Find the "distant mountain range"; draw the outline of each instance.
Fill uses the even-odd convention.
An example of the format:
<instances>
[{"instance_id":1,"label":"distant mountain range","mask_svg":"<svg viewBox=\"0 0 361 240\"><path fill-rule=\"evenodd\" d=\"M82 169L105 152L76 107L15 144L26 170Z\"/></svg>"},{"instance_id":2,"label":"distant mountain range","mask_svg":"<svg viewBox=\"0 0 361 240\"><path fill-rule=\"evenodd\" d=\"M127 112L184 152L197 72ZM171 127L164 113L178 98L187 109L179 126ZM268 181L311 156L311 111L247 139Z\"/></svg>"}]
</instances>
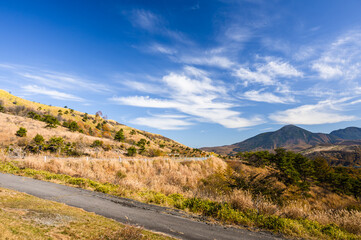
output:
<instances>
[{"instance_id":1,"label":"distant mountain range","mask_svg":"<svg viewBox=\"0 0 361 240\"><path fill-rule=\"evenodd\" d=\"M313 133L302 128L292 125L287 125L276 131L263 133L260 134L243 141L230 145L214 147L207 147L201 148L202 150L225 155L231 155L239 152L265 150L272 150L281 147L290 150L298 152L320 145L361 145L361 128L351 127L334 131L329 134L321 133Z\"/></svg>"}]
</instances>

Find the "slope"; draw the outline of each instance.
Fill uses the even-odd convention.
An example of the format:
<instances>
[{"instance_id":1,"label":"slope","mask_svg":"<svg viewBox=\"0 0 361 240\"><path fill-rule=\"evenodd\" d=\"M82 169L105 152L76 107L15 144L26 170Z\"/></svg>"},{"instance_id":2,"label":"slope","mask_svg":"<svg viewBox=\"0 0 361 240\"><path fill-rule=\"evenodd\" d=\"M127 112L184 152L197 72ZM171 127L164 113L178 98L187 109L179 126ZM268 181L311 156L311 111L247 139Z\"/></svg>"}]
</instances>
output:
<instances>
[{"instance_id":1,"label":"slope","mask_svg":"<svg viewBox=\"0 0 361 240\"><path fill-rule=\"evenodd\" d=\"M128 149L132 147L134 153L149 157L160 156L169 154L183 156L201 156L203 153L197 149L193 149L161 135L139 130L119 123L113 120L109 120L102 116L101 111L94 114L83 113L66 107L60 107L47 105L30 101L13 95L5 91L0 89L0 117L1 127L0 132L2 143L2 148L14 149L17 147L27 147L32 149L39 147L43 149L52 137L62 137L63 145L67 145L75 146L75 151L67 151L67 153L94 156L98 157L100 152L108 156L118 156L121 154L127 154ZM45 138L44 146L36 146L35 147L33 138L39 133ZM27 130L27 136L23 138L15 137L15 132L20 127L25 127ZM65 147L57 152L59 153L66 154ZM114 140L117 133L119 137L117 141Z\"/></svg>"}]
</instances>

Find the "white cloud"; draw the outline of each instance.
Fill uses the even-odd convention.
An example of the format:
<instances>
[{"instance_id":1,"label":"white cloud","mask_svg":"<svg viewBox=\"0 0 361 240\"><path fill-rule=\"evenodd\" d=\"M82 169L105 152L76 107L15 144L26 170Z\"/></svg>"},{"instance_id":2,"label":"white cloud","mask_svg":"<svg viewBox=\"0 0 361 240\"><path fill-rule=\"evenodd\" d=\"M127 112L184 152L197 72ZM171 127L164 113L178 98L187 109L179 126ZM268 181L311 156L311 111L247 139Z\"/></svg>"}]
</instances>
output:
<instances>
[{"instance_id":1,"label":"white cloud","mask_svg":"<svg viewBox=\"0 0 361 240\"><path fill-rule=\"evenodd\" d=\"M141 9L136 9L138 10L133 10L132 15L132 22L133 24L149 31L153 31L157 29L159 24L161 23L161 19L156 15L149 11L148 11Z\"/></svg>"},{"instance_id":2,"label":"white cloud","mask_svg":"<svg viewBox=\"0 0 361 240\"><path fill-rule=\"evenodd\" d=\"M320 77L324 79L328 79L336 77L339 77L343 75L343 73L340 67L341 66L332 66L325 63L319 62L317 62L312 65L312 69L313 69L319 72Z\"/></svg>"},{"instance_id":3,"label":"white cloud","mask_svg":"<svg viewBox=\"0 0 361 240\"><path fill-rule=\"evenodd\" d=\"M316 71L322 79L327 79L344 80L349 81L354 79L360 77L361 73L361 41L360 43L361 35L361 31L355 30L347 33L343 35L337 39L326 48L319 58L315 60L312 64L312 69Z\"/></svg>"},{"instance_id":4,"label":"white cloud","mask_svg":"<svg viewBox=\"0 0 361 240\"><path fill-rule=\"evenodd\" d=\"M259 102L276 103L281 103L286 104L295 102L295 99L292 97L281 97L269 92L264 92L255 90L252 90L245 92L242 97L243 98L253 101Z\"/></svg>"},{"instance_id":5,"label":"white cloud","mask_svg":"<svg viewBox=\"0 0 361 240\"><path fill-rule=\"evenodd\" d=\"M85 100L81 98L67 93L61 92L54 90L49 89L35 85L27 85L21 88L28 93L35 94L39 94L48 96L55 99L61 100L72 101L76 101L81 102Z\"/></svg>"},{"instance_id":6,"label":"white cloud","mask_svg":"<svg viewBox=\"0 0 361 240\"><path fill-rule=\"evenodd\" d=\"M150 45L150 49L153 53L154 52L165 54L172 55L178 52L174 49L157 43Z\"/></svg>"},{"instance_id":7,"label":"white cloud","mask_svg":"<svg viewBox=\"0 0 361 240\"><path fill-rule=\"evenodd\" d=\"M136 9L130 12L125 12L125 15L128 15L129 19L133 25L134 26L144 29L154 34L157 34L168 37L179 42L186 43L191 43L191 41L181 32L172 30L168 28L166 22L161 16L154 13L150 11L142 9Z\"/></svg>"},{"instance_id":8,"label":"white cloud","mask_svg":"<svg viewBox=\"0 0 361 240\"><path fill-rule=\"evenodd\" d=\"M185 129L190 126L194 124L193 123L178 116L168 115L156 115L158 116L148 117L140 117L133 120L132 123L139 125L147 126L150 127L162 130L181 130Z\"/></svg>"},{"instance_id":9,"label":"white cloud","mask_svg":"<svg viewBox=\"0 0 361 240\"><path fill-rule=\"evenodd\" d=\"M248 68L244 67L241 67L233 74L243 80L245 85L247 85L250 83L259 83L265 85L275 85L276 81L273 80L269 75L256 71L252 71Z\"/></svg>"},{"instance_id":10,"label":"white cloud","mask_svg":"<svg viewBox=\"0 0 361 240\"><path fill-rule=\"evenodd\" d=\"M131 96L129 97L114 97L110 99L110 100L120 104L132 106L142 107L153 108L175 108L179 107L179 103L172 101L167 100L150 98L149 96Z\"/></svg>"},{"instance_id":11,"label":"white cloud","mask_svg":"<svg viewBox=\"0 0 361 240\"><path fill-rule=\"evenodd\" d=\"M240 42L245 42L250 39L250 38L252 35L251 31L247 28L241 27L235 25L228 27L225 31L225 33L224 33L227 38L233 41Z\"/></svg>"},{"instance_id":12,"label":"white cloud","mask_svg":"<svg viewBox=\"0 0 361 240\"><path fill-rule=\"evenodd\" d=\"M210 66L222 68L226 68L224 69L230 68L235 65L235 63L231 61L231 60L224 56L219 56L210 54L206 54L203 56L196 56L198 57L192 56L184 56L177 60L179 61L188 64L201 65L206 66Z\"/></svg>"},{"instance_id":13,"label":"white cloud","mask_svg":"<svg viewBox=\"0 0 361 240\"><path fill-rule=\"evenodd\" d=\"M164 99L160 99L141 96L115 97L111 99L111 100L120 104L140 107L157 108L164 108L174 109L189 116L198 121L216 123L224 126L228 128L238 128L256 125L261 123L262 119L258 117L244 118L240 117L240 113L231 109L236 106L235 105L226 100L226 91L224 87L220 85L217 85L208 77L206 72L193 67L187 66L182 73L178 73L172 72L162 78L163 86L159 86L166 89L170 92Z\"/></svg>"},{"instance_id":14,"label":"white cloud","mask_svg":"<svg viewBox=\"0 0 361 240\"><path fill-rule=\"evenodd\" d=\"M29 82L30 84L43 85L47 87L55 88L63 90L73 90L74 88L86 90L94 92L111 92L110 88L106 85L85 80L79 77L68 74L46 70L27 66L15 65L5 65L0 64L0 68L1 68L14 74L16 78L20 78L25 81Z\"/></svg>"},{"instance_id":15,"label":"white cloud","mask_svg":"<svg viewBox=\"0 0 361 240\"><path fill-rule=\"evenodd\" d=\"M279 59L268 57L264 58L265 63L260 63L254 64L254 70L251 70L247 67L241 67L234 72L234 76L235 76L241 79L245 85L257 83L257 84L268 85L275 85L279 84L279 78L303 77L303 73L299 71L294 67L287 62L282 61Z\"/></svg>"},{"instance_id":16,"label":"white cloud","mask_svg":"<svg viewBox=\"0 0 361 240\"><path fill-rule=\"evenodd\" d=\"M266 57L267 64L259 66L256 71L267 73L271 76L276 77L302 77L303 73L299 71L294 67L287 62L284 62L278 59L268 57L267 59Z\"/></svg>"},{"instance_id":17,"label":"white cloud","mask_svg":"<svg viewBox=\"0 0 361 240\"><path fill-rule=\"evenodd\" d=\"M329 100L321 101L316 104L304 105L291 109L274 113L269 116L269 118L279 123L288 124L302 124L309 125L318 124L335 123L339 122L356 120L357 118L354 116L344 115L340 113L341 111L342 102L344 102L348 99L342 99L337 101Z\"/></svg>"}]
</instances>

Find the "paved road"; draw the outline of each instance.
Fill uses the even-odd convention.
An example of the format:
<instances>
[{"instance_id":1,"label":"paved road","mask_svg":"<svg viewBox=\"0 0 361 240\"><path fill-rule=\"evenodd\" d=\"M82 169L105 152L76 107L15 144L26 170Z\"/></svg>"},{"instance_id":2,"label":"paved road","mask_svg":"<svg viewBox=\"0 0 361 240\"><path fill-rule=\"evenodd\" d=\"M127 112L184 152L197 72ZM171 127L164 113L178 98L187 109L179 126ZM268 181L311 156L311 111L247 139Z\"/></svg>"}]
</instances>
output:
<instances>
[{"instance_id":1,"label":"paved road","mask_svg":"<svg viewBox=\"0 0 361 240\"><path fill-rule=\"evenodd\" d=\"M168 234L176 238L193 240L208 239L227 240L242 239L246 240L271 239L281 239L267 232L253 232L248 230L232 228L226 228L218 225L208 224L191 217L180 211L158 206L141 203L133 200L115 197L104 194L43 181L7 174L0 173L0 187L11 189L26 193L41 198L63 203L89 211L125 223L140 225L147 229Z\"/></svg>"}]
</instances>

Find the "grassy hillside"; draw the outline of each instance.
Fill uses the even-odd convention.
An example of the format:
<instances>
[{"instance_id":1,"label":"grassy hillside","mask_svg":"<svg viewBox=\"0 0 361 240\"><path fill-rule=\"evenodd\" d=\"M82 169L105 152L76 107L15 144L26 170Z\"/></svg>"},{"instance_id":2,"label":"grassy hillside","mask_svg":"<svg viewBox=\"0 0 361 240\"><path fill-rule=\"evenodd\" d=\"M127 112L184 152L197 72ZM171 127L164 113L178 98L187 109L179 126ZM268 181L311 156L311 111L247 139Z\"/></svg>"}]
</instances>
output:
<instances>
[{"instance_id":1,"label":"grassy hillside","mask_svg":"<svg viewBox=\"0 0 361 240\"><path fill-rule=\"evenodd\" d=\"M198 150L187 147L182 144L160 135L138 130L121 124L113 120L104 119L101 113L93 114L84 113L65 107L61 107L51 106L30 101L17 97L3 90L0 90L0 119L1 125L0 134L3 148L9 147L13 149L19 146L25 148L32 153L39 153L39 150L51 152L47 146L52 137L61 137L63 142L62 147L52 152L60 155L84 155L97 157L102 156L112 156L129 155L128 148L133 149L131 154L137 154L150 157L167 155L178 156L201 156L206 154ZM44 139L42 146L35 144L33 138L39 133ZM26 136L22 137L15 136L16 132L21 127L26 128ZM66 145L69 145L66 150Z\"/></svg>"},{"instance_id":2,"label":"grassy hillside","mask_svg":"<svg viewBox=\"0 0 361 240\"><path fill-rule=\"evenodd\" d=\"M102 239L113 239L122 240L131 239L138 240L147 239L160 240L173 239L173 238L153 233L131 226L126 226L115 221L77 208L54 202L37 198L26 194L6 189L0 187L0 239L27 239L31 240L36 239Z\"/></svg>"}]
</instances>

